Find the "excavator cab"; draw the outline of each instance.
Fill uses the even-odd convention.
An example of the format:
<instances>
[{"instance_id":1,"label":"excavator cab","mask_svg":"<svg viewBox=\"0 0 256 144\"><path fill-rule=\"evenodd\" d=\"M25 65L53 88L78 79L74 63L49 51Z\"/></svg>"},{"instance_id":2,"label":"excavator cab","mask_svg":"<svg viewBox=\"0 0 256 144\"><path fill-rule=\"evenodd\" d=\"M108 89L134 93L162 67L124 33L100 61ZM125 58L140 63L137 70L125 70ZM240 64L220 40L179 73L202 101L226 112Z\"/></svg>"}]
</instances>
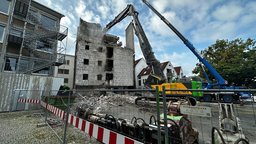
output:
<instances>
[{"instance_id":1,"label":"excavator cab","mask_svg":"<svg viewBox=\"0 0 256 144\"><path fill-rule=\"evenodd\" d=\"M148 87L151 87L153 85L159 85L163 84L165 80L162 79L152 74L150 75L149 75L144 84L145 85Z\"/></svg>"}]
</instances>

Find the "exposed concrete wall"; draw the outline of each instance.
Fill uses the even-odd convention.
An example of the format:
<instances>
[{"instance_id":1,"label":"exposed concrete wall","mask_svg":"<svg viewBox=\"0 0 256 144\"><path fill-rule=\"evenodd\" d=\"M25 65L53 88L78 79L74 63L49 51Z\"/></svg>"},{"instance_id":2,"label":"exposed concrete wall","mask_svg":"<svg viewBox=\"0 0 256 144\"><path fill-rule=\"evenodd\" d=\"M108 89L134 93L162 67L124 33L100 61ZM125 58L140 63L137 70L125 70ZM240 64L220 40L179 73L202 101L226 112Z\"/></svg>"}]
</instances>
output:
<instances>
[{"instance_id":1,"label":"exposed concrete wall","mask_svg":"<svg viewBox=\"0 0 256 144\"><path fill-rule=\"evenodd\" d=\"M0 91L1 89L0 98L0 111L9 111L12 98L12 96L13 90L18 89L28 90L27 97L29 99L39 99L41 93L42 92L38 90L42 90L47 91L52 90L54 81L60 81L59 83L63 82L63 78L58 78L39 76L35 76L22 74L4 73L0 73ZM35 104L29 104L31 105L26 105L26 109L29 109L37 105ZM31 90L36 90L34 91Z\"/></svg>"},{"instance_id":2,"label":"exposed concrete wall","mask_svg":"<svg viewBox=\"0 0 256 144\"><path fill-rule=\"evenodd\" d=\"M80 19L80 23L78 29L77 36L76 55L75 64L76 62L75 71L76 71L75 78L75 86L77 86L85 88L89 86L100 86L104 85L116 87L125 86L133 86L133 82L134 78L133 73L134 68L133 63L134 65L133 59L134 47L130 48L125 48L121 47L121 43L118 43L119 38L116 36L102 33L102 28L99 24L91 23L86 22ZM113 69L106 70L108 60L113 60ZM113 48L113 57L107 57L108 51L108 47ZM113 80L107 80L106 74L113 74ZM88 73L88 80L83 80L83 75ZM88 59L89 63L84 65L84 59ZM102 65L98 65L98 61L102 61ZM90 49L85 49L86 45L88 45ZM101 76L101 80L98 80L98 76ZM132 37L128 40L132 41ZM134 33L130 30L129 31L130 33ZM100 47L102 50L101 52Z\"/></svg>"}]
</instances>

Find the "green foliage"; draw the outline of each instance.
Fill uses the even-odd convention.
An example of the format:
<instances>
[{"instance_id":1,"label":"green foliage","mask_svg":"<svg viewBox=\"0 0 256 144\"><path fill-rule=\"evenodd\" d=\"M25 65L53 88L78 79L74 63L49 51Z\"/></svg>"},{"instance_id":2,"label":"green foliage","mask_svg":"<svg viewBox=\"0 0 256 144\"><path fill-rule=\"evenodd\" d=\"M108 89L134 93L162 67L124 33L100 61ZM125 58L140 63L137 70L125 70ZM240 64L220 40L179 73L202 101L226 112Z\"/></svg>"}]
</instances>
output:
<instances>
[{"instance_id":1,"label":"green foliage","mask_svg":"<svg viewBox=\"0 0 256 144\"><path fill-rule=\"evenodd\" d=\"M256 80L256 40L249 38L245 41L241 39L236 39L228 42L227 40L217 40L216 43L210 46L201 52L201 53L205 58L213 67L224 79L228 81L229 85L233 85L233 84L238 86L245 85L247 86L256 88L256 82L254 82L254 77ZM199 76L206 80L206 78L202 69L198 62L196 66L192 72L195 74L199 74ZM205 68L205 70L209 78L213 83L217 82L217 81L213 75L211 74L207 68Z\"/></svg>"}]
</instances>

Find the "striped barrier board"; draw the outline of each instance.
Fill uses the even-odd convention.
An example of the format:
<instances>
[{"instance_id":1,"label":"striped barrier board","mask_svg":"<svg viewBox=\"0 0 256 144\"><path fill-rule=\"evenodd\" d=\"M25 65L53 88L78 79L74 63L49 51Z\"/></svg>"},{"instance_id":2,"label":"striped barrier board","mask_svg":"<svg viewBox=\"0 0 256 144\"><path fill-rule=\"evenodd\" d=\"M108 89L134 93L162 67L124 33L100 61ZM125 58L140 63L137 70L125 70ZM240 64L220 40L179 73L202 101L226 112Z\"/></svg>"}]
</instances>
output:
<instances>
[{"instance_id":1,"label":"striped barrier board","mask_svg":"<svg viewBox=\"0 0 256 144\"><path fill-rule=\"evenodd\" d=\"M93 137L102 142L106 144L143 144L143 143L129 138L125 136L118 133L112 131L103 127L101 127L88 121L82 119L72 115L68 113L67 121L66 122L87 133L91 136L89 137ZM38 100L20 99L19 98L18 102L36 103L40 103L42 106L50 111L64 120L65 115L65 111L59 109L42 101Z\"/></svg>"},{"instance_id":2,"label":"striped barrier board","mask_svg":"<svg viewBox=\"0 0 256 144\"><path fill-rule=\"evenodd\" d=\"M26 99L18 99L18 102L33 103L40 103L40 100Z\"/></svg>"},{"instance_id":3,"label":"striped barrier board","mask_svg":"<svg viewBox=\"0 0 256 144\"><path fill-rule=\"evenodd\" d=\"M144 144L142 143L117 133L105 128L99 126L90 122L77 117L72 115L68 113L67 123L68 123L83 131L84 132L88 133L90 136L90 137L94 136L93 137L102 142L108 144Z\"/></svg>"}]
</instances>

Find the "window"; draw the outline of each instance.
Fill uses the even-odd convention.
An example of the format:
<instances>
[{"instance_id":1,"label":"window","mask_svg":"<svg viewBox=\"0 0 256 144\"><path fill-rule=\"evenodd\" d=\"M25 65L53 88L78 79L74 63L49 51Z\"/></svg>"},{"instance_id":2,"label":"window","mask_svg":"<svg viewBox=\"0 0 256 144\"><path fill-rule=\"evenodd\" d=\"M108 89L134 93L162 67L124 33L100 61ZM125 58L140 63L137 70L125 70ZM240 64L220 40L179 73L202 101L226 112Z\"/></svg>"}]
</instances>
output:
<instances>
[{"instance_id":1,"label":"window","mask_svg":"<svg viewBox=\"0 0 256 144\"><path fill-rule=\"evenodd\" d=\"M57 21L43 15L41 15L41 17L40 21L43 26L49 29L55 29L56 22Z\"/></svg>"},{"instance_id":2,"label":"window","mask_svg":"<svg viewBox=\"0 0 256 144\"><path fill-rule=\"evenodd\" d=\"M7 14L8 14L9 6L10 2L6 0L0 0L0 12Z\"/></svg>"},{"instance_id":3,"label":"window","mask_svg":"<svg viewBox=\"0 0 256 144\"><path fill-rule=\"evenodd\" d=\"M54 41L53 41L49 39L40 39L42 40L37 40L37 48L35 49L44 50L42 51L52 52L53 44L54 46Z\"/></svg>"},{"instance_id":4,"label":"window","mask_svg":"<svg viewBox=\"0 0 256 144\"><path fill-rule=\"evenodd\" d=\"M98 66L102 66L102 61L98 61Z\"/></svg>"},{"instance_id":5,"label":"window","mask_svg":"<svg viewBox=\"0 0 256 144\"><path fill-rule=\"evenodd\" d=\"M6 61L4 70L7 71L16 71L18 59L16 58L6 58Z\"/></svg>"},{"instance_id":6,"label":"window","mask_svg":"<svg viewBox=\"0 0 256 144\"><path fill-rule=\"evenodd\" d=\"M20 1L16 1L14 12L14 14L15 14L24 18L26 18L26 16L28 9L28 4L24 4L26 3Z\"/></svg>"},{"instance_id":7,"label":"window","mask_svg":"<svg viewBox=\"0 0 256 144\"><path fill-rule=\"evenodd\" d=\"M88 74L83 74L83 80L88 80Z\"/></svg>"},{"instance_id":8,"label":"window","mask_svg":"<svg viewBox=\"0 0 256 144\"><path fill-rule=\"evenodd\" d=\"M0 42L3 42L4 34L5 27L1 26L0 27Z\"/></svg>"},{"instance_id":9,"label":"window","mask_svg":"<svg viewBox=\"0 0 256 144\"><path fill-rule=\"evenodd\" d=\"M20 60L20 65L19 70L20 72L24 72L28 70L28 61L26 60Z\"/></svg>"},{"instance_id":10,"label":"window","mask_svg":"<svg viewBox=\"0 0 256 144\"><path fill-rule=\"evenodd\" d=\"M97 76L97 80L102 80L102 75L100 74L98 75Z\"/></svg>"},{"instance_id":11,"label":"window","mask_svg":"<svg viewBox=\"0 0 256 144\"><path fill-rule=\"evenodd\" d=\"M141 86L141 80L139 80L139 86Z\"/></svg>"},{"instance_id":12,"label":"window","mask_svg":"<svg viewBox=\"0 0 256 144\"><path fill-rule=\"evenodd\" d=\"M69 65L70 60L66 60L65 63L67 65Z\"/></svg>"},{"instance_id":13,"label":"window","mask_svg":"<svg viewBox=\"0 0 256 144\"><path fill-rule=\"evenodd\" d=\"M58 69L58 74L69 74L69 70L67 69Z\"/></svg>"},{"instance_id":14,"label":"window","mask_svg":"<svg viewBox=\"0 0 256 144\"><path fill-rule=\"evenodd\" d=\"M89 50L89 45L85 45L85 50Z\"/></svg>"},{"instance_id":15,"label":"window","mask_svg":"<svg viewBox=\"0 0 256 144\"><path fill-rule=\"evenodd\" d=\"M68 78L64 78L64 83L68 83Z\"/></svg>"},{"instance_id":16,"label":"window","mask_svg":"<svg viewBox=\"0 0 256 144\"><path fill-rule=\"evenodd\" d=\"M107 47L107 51L106 55L107 53L107 58L112 58L113 56L113 48L111 47Z\"/></svg>"},{"instance_id":17,"label":"window","mask_svg":"<svg viewBox=\"0 0 256 144\"><path fill-rule=\"evenodd\" d=\"M89 59L84 59L84 64L87 65L89 64Z\"/></svg>"}]
</instances>

